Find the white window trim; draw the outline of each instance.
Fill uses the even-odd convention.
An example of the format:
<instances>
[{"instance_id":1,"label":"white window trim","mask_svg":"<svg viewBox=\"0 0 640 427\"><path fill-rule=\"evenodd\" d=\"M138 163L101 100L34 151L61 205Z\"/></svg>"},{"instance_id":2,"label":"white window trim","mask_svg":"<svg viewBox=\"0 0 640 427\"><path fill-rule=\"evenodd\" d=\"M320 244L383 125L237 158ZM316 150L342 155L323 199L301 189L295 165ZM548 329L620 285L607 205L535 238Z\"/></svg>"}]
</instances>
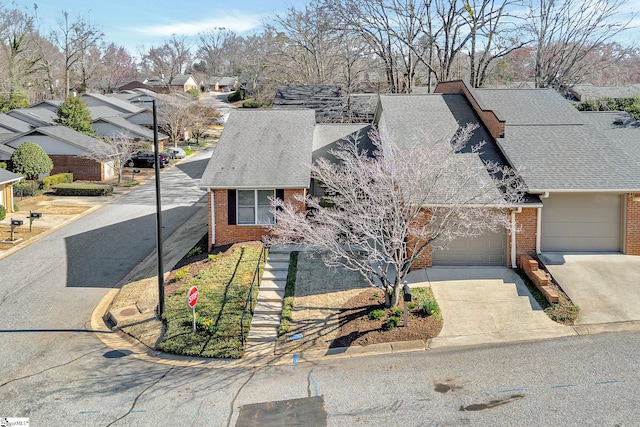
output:
<instances>
[{"instance_id":1,"label":"white window trim","mask_svg":"<svg viewBox=\"0 0 640 427\"><path fill-rule=\"evenodd\" d=\"M236 225L241 226L267 226L273 223L258 223L258 191L272 191L272 198L275 198L276 189L236 189L236 204L235 208L236 212ZM239 200L240 199L239 194L240 191L254 191L254 218L253 223L247 224L240 224L240 220L239 209L240 205Z\"/></svg>"}]
</instances>

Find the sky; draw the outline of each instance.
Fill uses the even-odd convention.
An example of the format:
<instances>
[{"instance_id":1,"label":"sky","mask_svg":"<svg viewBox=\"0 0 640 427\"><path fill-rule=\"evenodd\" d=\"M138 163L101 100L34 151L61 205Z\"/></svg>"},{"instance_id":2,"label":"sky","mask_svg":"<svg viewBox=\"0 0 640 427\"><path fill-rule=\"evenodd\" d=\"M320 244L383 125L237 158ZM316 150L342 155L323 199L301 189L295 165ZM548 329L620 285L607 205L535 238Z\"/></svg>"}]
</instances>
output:
<instances>
[{"instance_id":1,"label":"sky","mask_svg":"<svg viewBox=\"0 0 640 427\"><path fill-rule=\"evenodd\" d=\"M137 54L139 50L161 45L174 34L188 36L194 36L214 27L224 27L242 35L259 29L264 19L279 13L285 12L289 7L302 7L308 2L303 0L174 0L170 1L162 0L153 1L143 0L14 0L18 7L32 9L35 2L38 6L37 12L40 22L40 32L46 34L55 28L63 10L67 12L71 21L79 16L85 18L100 27L104 34L104 41L125 47L132 54ZM8 1L0 1L6 5L11 5Z\"/></svg>"},{"instance_id":2,"label":"sky","mask_svg":"<svg viewBox=\"0 0 640 427\"><path fill-rule=\"evenodd\" d=\"M46 34L56 27L56 22L62 15L62 10L67 11L71 20L80 17L86 18L103 30L105 42L123 46L133 55L138 56L152 47L160 46L174 34L178 36L194 36L214 27L224 27L243 35L259 30L263 21L277 13L284 13L289 7L303 8L309 0L170 0L99 0L13 0L19 8L33 8L34 1L38 6L41 33ZM640 44L640 14L634 21L635 28L624 33L619 40L624 43ZM622 11L640 11L640 0L628 0ZM0 0L0 4L10 5L9 1Z\"/></svg>"}]
</instances>

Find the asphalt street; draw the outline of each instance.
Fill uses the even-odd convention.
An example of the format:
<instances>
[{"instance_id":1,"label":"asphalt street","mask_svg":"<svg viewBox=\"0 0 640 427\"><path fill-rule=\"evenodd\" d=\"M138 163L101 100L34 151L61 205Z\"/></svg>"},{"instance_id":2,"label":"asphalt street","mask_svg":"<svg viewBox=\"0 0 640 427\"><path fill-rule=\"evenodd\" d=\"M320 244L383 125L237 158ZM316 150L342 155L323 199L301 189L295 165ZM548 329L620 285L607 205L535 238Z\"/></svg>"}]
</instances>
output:
<instances>
[{"instance_id":1,"label":"asphalt street","mask_svg":"<svg viewBox=\"0 0 640 427\"><path fill-rule=\"evenodd\" d=\"M96 349L98 342L88 326L91 312L108 290L117 286L120 280L156 248L155 180L148 183L90 214L62 228L0 261L0 383L70 361ZM161 174L161 189L163 213L163 238L167 237L206 203L206 194L196 186L212 152L203 151Z\"/></svg>"}]
</instances>

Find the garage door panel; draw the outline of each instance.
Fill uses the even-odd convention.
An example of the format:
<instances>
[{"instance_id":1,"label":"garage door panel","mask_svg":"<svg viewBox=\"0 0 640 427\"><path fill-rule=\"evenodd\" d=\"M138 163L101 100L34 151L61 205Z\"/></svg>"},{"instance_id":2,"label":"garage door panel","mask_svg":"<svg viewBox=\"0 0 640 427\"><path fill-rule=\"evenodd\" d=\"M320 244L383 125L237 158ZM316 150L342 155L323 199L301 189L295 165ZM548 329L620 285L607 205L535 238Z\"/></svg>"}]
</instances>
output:
<instances>
[{"instance_id":1,"label":"garage door panel","mask_svg":"<svg viewBox=\"0 0 640 427\"><path fill-rule=\"evenodd\" d=\"M506 265L506 231L502 230L498 232L487 232L474 238L460 238L455 240L449 244L447 249L434 251L432 255L432 265Z\"/></svg>"},{"instance_id":2,"label":"garage door panel","mask_svg":"<svg viewBox=\"0 0 640 427\"><path fill-rule=\"evenodd\" d=\"M592 252L596 251L619 252L621 244L621 196L614 194L551 194L549 198L543 199L542 220L542 251L561 251Z\"/></svg>"}]
</instances>

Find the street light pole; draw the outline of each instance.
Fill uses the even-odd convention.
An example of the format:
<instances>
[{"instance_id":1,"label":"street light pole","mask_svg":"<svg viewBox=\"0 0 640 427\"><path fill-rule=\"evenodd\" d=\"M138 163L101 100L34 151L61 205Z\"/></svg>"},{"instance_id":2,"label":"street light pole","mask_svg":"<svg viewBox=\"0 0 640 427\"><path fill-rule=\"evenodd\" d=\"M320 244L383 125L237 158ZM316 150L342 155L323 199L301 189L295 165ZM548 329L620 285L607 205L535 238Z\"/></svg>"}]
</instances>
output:
<instances>
[{"instance_id":1,"label":"street light pole","mask_svg":"<svg viewBox=\"0 0 640 427\"><path fill-rule=\"evenodd\" d=\"M157 239L158 292L159 292L158 314L161 318L164 312L164 280L162 226L160 179L160 161L159 152L158 131L157 118L156 101L152 99L153 125L154 149L155 156L154 167L155 165L156 203Z\"/></svg>"}]
</instances>

